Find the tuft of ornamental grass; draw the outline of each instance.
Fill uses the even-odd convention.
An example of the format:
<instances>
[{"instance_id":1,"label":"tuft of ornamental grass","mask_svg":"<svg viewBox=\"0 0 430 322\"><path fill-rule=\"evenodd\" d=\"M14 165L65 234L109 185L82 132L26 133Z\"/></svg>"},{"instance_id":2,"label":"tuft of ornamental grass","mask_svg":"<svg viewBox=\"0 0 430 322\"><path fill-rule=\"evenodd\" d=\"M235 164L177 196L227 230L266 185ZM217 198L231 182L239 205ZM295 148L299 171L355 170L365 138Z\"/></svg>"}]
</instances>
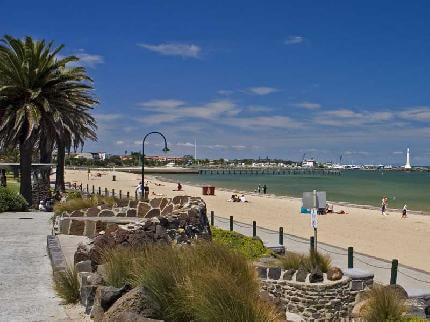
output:
<instances>
[{"instance_id":1,"label":"tuft of ornamental grass","mask_svg":"<svg viewBox=\"0 0 430 322\"><path fill-rule=\"evenodd\" d=\"M54 214L59 215L66 211L69 212L76 210L84 209L94 207L98 205L107 204L105 205L113 206L118 203L118 199L114 197L110 196L105 196L93 195L86 198L73 198L61 203L61 202L55 203L54 208Z\"/></svg>"},{"instance_id":2,"label":"tuft of ornamental grass","mask_svg":"<svg viewBox=\"0 0 430 322\"><path fill-rule=\"evenodd\" d=\"M105 272L103 277L107 284L116 287L121 287L130 282L132 275L133 262L139 254L139 250L134 249L129 247L117 247L117 248L105 250L102 254L102 259L105 268Z\"/></svg>"},{"instance_id":3,"label":"tuft of ornamental grass","mask_svg":"<svg viewBox=\"0 0 430 322\"><path fill-rule=\"evenodd\" d=\"M407 307L404 299L401 298L396 290L389 287L375 285L375 286L364 294L364 299L368 301L363 307L360 313L362 314L364 320L368 322L393 321L401 321L404 317L404 315L407 311Z\"/></svg>"},{"instance_id":4,"label":"tuft of ornamental grass","mask_svg":"<svg viewBox=\"0 0 430 322\"><path fill-rule=\"evenodd\" d=\"M293 252L288 252L283 256L278 256L279 261L280 259L281 264L284 269L293 269L297 270L302 267L307 271L311 272L313 268L319 268L323 273L327 273L327 272L331 267L331 260L330 256L322 254L316 251L311 250L308 255L304 254L301 254Z\"/></svg>"},{"instance_id":5,"label":"tuft of ornamental grass","mask_svg":"<svg viewBox=\"0 0 430 322\"><path fill-rule=\"evenodd\" d=\"M270 254L270 251L264 246L262 240L256 239L234 232L220 229L215 227L211 227L212 241L226 246L234 250L239 252L247 258L251 260L255 260L265 255Z\"/></svg>"},{"instance_id":6,"label":"tuft of ornamental grass","mask_svg":"<svg viewBox=\"0 0 430 322\"><path fill-rule=\"evenodd\" d=\"M78 278L78 274L74 267L69 266L63 271L54 273L53 282L54 280L54 289L58 296L63 299L66 304L78 302L80 297L80 287Z\"/></svg>"},{"instance_id":7,"label":"tuft of ornamental grass","mask_svg":"<svg viewBox=\"0 0 430 322\"><path fill-rule=\"evenodd\" d=\"M109 252L109 256L104 257L108 275L114 271L118 276L114 278L107 278L108 284L113 281L127 281L135 287L144 287L148 295L159 307L156 318L173 321L277 321L279 317L274 308L259 298L259 286L255 271L246 258L241 254L230 249L226 246L210 242L202 242L189 246L183 247L161 246L150 246L134 251L128 252L122 249L115 249ZM118 269L114 267L119 260L128 263Z\"/></svg>"}]
</instances>

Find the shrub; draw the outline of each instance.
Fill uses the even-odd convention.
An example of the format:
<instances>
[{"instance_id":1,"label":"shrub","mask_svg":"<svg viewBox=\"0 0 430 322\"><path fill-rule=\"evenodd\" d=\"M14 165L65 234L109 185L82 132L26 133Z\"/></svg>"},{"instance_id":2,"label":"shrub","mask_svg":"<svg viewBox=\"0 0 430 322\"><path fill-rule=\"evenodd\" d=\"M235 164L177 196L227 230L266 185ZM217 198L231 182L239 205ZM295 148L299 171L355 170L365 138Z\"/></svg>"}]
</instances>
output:
<instances>
[{"instance_id":1,"label":"shrub","mask_svg":"<svg viewBox=\"0 0 430 322\"><path fill-rule=\"evenodd\" d=\"M77 191L71 191L66 194L66 201L68 201L74 199L82 199L83 197L81 192Z\"/></svg>"},{"instance_id":2,"label":"shrub","mask_svg":"<svg viewBox=\"0 0 430 322\"><path fill-rule=\"evenodd\" d=\"M80 299L78 274L74 267L69 266L64 271L58 272L54 274L54 289L58 296L63 299L65 303L76 303Z\"/></svg>"},{"instance_id":3,"label":"shrub","mask_svg":"<svg viewBox=\"0 0 430 322\"><path fill-rule=\"evenodd\" d=\"M27 202L22 195L19 194L8 189L9 188L0 187L0 212L11 211L26 211L28 207L28 203Z\"/></svg>"},{"instance_id":4,"label":"shrub","mask_svg":"<svg viewBox=\"0 0 430 322\"><path fill-rule=\"evenodd\" d=\"M269 254L269 250L263 245L262 241L258 239L254 239L235 232L228 231L213 227L211 227L212 237L213 241L220 244L224 245L244 255L247 259L254 260L259 258L265 255Z\"/></svg>"},{"instance_id":5,"label":"shrub","mask_svg":"<svg viewBox=\"0 0 430 322\"><path fill-rule=\"evenodd\" d=\"M319 268L322 272L327 273L327 272L331 266L331 260L330 256L322 254L318 252L314 251L310 251L308 255L291 252L287 252L284 256L278 256L278 260L279 259L284 269L293 269L297 270L301 267L305 269L306 271L311 272L313 268Z\"/></svg>"},{"instance_id":6,"label":"shrub","mask_svg":"<svg viewBox=\"0 0 430 322\"><path fill-rule=\"evenodd\" d=\"M118 199L114 198L116 197L106 196L93 195L87 198L74 198L66 200L66 202L59 202L55 203L54 208L54 214L58 215L66 211L70 212L76 210L84 209L93 207L98 205L105 204L112 206L118 203Z\"/></svg>"},{"instance_id":7,"label":"shrub","mask_svg":"<svg viewBox=\"0 0 430 322\"><path fill-rule=\"evenodd\" d=\"M226 246L216 243L203 242L187 247L151 246L136 251L126 251L120 248L111 251L109 256L105 256L107 271L107 275L113 272L113 263L123 260L129 264L120 269L115 269L118 273L122 270L125 277L114 280L129 281L134 286L141 286L145 288L150 298L161 308L154 317L170 321L276 321L278 316L273 307L259 298L259 287L254 268L249 264L247 259L239 253L231 250Z\"/></svg>"},{"instance_id":8,"label":"shrub","mask_svg":"<svg viewBox=\"0 0 430 322\"><path fill-rule=\"evenodd\" d=\"M121 287L127 283L129 283L131 278L133 261L137 256L138 258L139 251L130 248L120 247L122 248L110 249L105 251L102 255L102 260L105 265L105 271L104 278L107 284L111 285L115 287Z\"/></svg>"},{"instance_id":9,"label":"shrub","mask_svg":"<svg viewBox=\"0 0 430 322\"><path fill-rule=\"evenodd\" d=\"M379 286L375 286L365 294L364 298L368 301L363 307L361 312L365 321L371 322L390 321L401 321L403 317L407 310L404 299L401 298L396 290L389 287Z\"/></svg>"}]
</instances>

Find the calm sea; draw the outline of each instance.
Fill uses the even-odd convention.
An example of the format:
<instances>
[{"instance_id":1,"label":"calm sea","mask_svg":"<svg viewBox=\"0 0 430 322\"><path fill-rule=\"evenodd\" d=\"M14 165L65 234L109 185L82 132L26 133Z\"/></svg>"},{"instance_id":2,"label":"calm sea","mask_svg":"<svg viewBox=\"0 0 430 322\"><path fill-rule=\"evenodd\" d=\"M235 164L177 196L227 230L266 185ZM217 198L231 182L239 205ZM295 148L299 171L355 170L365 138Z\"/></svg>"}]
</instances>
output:
<instances>
[{"instance_id":1,"label":"calm sea","mask_svg":"<svg viewBox=\"0 0 430 322\"><path fill-rule=\"evenodd\" d=\"M166 178L184 183L213 185L217 187L247 191L254 191L258 184L262 185L266 184L268 188L268 193L283 196L301 197L304 191L310 191L314 189L327 192L327 199L333 201L340 201L364 205L370 205L379 207L383 196L387 196L389 200L389 208L402 208L406 202L410 210L419 210L430 213L430 172L393 172L344 171L342 175L211 175L207 174L199 175L184 174L178 175L162 175Z\"/></svg>"}]
</instances>

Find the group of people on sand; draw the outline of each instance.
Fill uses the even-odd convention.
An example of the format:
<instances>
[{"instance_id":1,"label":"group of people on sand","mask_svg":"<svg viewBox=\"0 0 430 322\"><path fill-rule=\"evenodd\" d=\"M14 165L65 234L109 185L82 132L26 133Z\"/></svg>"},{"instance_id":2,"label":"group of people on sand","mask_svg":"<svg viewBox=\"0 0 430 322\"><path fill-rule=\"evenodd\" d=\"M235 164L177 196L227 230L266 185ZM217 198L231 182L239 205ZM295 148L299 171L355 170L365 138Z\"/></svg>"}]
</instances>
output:
<instances>
[{"instance_id":1,"label":"group of people on sand","mask_svg":"<svg viewBox=\"0 0 430 322\"><path fill-rule=\"evenodd\" d=\"M381 205L381 214L384 216L388 216L387 209L388 204L388 200L387 196L385 196L382 198ZM401 219L407 218L407 204L404 204L402 211L402 214Z\"/></svg>"},{"instance_id":2,"label":"group of people on sand","mask_svg":"<svg viewBox=\"0 0 430 322\"><path fill-rule=\"evenodd\" d=\"M266 194L267 190L267 187L265 183L262 187L260 184L256 187L258 188L254 191L257 192L259 194L261 193Z\"/></svg>"},{"instance_id":3,"label":"group of people on sand","mask_svg":"<svg viewBox=\"0 0 430 322\"><path fill-rule=\"evenodd\" d=\"M248 202L244 194L243 194L239 196L238 194L234 194L230 197L232 198L227 201L230 202L241 202L246 203Z\"/></svg>"}]
</instances>

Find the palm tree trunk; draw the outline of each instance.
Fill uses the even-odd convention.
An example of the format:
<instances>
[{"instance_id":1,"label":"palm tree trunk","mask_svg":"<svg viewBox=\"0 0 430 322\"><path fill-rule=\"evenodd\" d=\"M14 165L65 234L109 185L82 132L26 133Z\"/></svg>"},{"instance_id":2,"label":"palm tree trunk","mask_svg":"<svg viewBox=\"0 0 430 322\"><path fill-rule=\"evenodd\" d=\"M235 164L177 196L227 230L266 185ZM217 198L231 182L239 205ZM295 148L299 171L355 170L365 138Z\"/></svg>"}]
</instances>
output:
<instances>
[{"instance_id":1,"label":"palm tree trunk","mask_svg":"<svg viewBox=\"0 0 430 322\"><path fill-rule=\"evenodd\" d=\"M40 163L52 163L52 154L53 146L50 139L46 137L45 133L41 133L40 142ZM51 167L46 168L42 168L40 171L41 175L41 179L39 185L39 198L45 199L51 196L50 191L50 179Z\"/></svg>"},{"instance_id":2,"label":"palm tree trunk","mask_svg":"<svg viewBox=\"0 0 430 322\"><path fill-rule=\"evenodd\" d=\"M64 143L60 140L58 140L57 147L57 156L56 175L56 179L55 190L57 191L64 192L65 190L64 170L65 162L65 147Z\"/></svg>"},{"instance_id":3,"label":"palm tree trunk","mask_svg":"<svg viewBox=\"0 0 430 322\"><path fill-rule=\"evenodd\" d=\"M19 147L20 153L20 194L26 199L30 206L32 205L32 196L31 173L32 167L32 149L33 147L30 139L21 139Z\"/></svg>"}]
</instances>

